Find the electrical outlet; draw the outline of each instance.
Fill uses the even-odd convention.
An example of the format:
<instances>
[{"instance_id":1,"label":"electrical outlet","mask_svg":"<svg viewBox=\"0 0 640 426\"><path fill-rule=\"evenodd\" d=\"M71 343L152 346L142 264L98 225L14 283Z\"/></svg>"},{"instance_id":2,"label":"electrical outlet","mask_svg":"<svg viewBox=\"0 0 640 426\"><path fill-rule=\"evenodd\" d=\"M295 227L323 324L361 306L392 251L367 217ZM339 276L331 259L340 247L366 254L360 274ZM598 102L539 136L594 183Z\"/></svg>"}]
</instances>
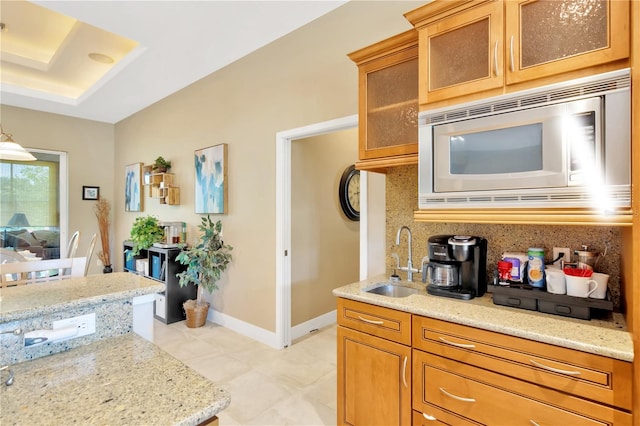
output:
<instances>
[{"instance_id":1,"label":"electrical outlet","mask_svg":"<svg viewBox=\"0 0 640 426\"><path fill-rule=\"evenodd\" d=\"M566 263L571 262L571 249L569 248L564 248L554 247L553 250L553 256L552 260L558 259L557 258L561 255L559 254L563 254L563 257L559 260L555 262L554 261L554 266L560 267L562 261Z\"/></svg>"},{"instance_id":2,"label":"electrical outlet","mask_svg":"<svg viewBox=\"0 0 640 426\"><path fill-rule=\"evenodd\" d=\"M96 333L95 318L95 313L93 313L84 315L65 319L59 320L53 322L53 330L75 326L78 330L78 334L72 337L75 338L92 334Z\"/></svg>"}]
</instances>

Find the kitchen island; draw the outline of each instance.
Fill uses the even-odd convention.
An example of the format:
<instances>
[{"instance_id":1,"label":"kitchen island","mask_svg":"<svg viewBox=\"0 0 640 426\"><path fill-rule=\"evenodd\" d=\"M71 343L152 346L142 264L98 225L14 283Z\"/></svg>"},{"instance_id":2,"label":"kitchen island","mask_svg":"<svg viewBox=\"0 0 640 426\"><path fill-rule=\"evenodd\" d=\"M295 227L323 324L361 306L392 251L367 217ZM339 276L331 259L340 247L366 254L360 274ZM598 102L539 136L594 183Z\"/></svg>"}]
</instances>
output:
<instances>
[{"instance_id":1,"label":"kitchen island","mask_svg":"<svg viewBox=\"0 0 640 426\"><path fill-rule=\"evenodd\" d=\"M229 393L197 373L150 342L131 332L126 335L97 342L61 353L18 364L12 366L15 379L13 386L0 386L0 424L5 425L51 425L74 424L131 425L197 425L213 417L231 403Z\"/></svg>"},{"instance_id":2,"label":"kitchen island","mask_svg":"<svg viewBox=\"0 0 640 426\"><path fill-rule=\"evenodd\" d=\"M0 331L7 333L0 335L3 365L9 364L14 377L12 386L4 386L10 371L1 371L0 394L0 425L96 424L123 425L139 424L186 425L209 424L231 401L228 393L152 343L153 301L156 293L164 290L164 283L128 273L116 273L76 278L54 282L0 289ZM95 313L95 333L73 339L46 343L32 347L24 347L24 333L38 329L51 330L55 321ZM151 324L151 337L147 332ZM21 330L17 335L12 330Z\"/></svg>"}]
</instances>

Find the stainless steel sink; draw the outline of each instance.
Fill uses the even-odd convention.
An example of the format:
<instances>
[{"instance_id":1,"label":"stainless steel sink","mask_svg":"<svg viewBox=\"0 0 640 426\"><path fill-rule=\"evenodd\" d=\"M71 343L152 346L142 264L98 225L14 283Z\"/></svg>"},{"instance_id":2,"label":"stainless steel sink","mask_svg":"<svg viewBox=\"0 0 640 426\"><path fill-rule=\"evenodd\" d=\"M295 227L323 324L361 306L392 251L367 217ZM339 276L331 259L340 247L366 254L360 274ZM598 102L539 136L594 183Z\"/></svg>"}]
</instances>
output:
<instances>
[{"instance_id":1,"label":"stainless steel sink","mask_svg":"<svg viewBox=\"0 0 640 426\"><path fill-rule=\"evenodd\" d=\"M418 294L419 290L412 288L398 285L390 284L383 284L383 285L367 290L365 292L391 297L398 298L407 297L413 294Z\"/></svg>"}]
</instances>

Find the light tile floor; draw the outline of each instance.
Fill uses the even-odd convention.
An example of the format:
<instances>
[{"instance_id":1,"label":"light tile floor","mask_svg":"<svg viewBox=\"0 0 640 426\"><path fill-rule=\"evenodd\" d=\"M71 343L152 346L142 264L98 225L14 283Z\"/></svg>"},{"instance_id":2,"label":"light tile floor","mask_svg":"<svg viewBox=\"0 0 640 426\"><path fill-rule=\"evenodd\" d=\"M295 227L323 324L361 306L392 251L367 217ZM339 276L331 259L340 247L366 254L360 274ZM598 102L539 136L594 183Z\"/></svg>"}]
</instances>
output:
<instances>
[{"instance_id":1,"label":"light tile floor","mask_svg":"<svg viewBox=\"0 0 640 426\"><path fill-rule=\"evenodd\" d=\"M154 320L154 342L166 351L206 377L228 390L231 395L231 405L219 414L221 426L236 425L336 425L336 325L329 326L300 339L287 349L277 350L208 321L202 328L188 328L183 321L168 325Z\"/></svg>"}]
</instances>

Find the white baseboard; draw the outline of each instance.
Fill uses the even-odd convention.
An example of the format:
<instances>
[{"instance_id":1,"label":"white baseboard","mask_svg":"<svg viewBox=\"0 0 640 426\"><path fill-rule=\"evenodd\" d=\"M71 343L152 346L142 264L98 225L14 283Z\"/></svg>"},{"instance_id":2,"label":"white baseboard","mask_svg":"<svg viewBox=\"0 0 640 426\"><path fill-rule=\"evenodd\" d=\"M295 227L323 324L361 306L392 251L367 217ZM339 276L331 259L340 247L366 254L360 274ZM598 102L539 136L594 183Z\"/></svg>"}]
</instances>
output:
<instances>
[{"instance_id":1,"label":"white baseboard","mask_svg":"<svg viewBox=\"0 0 640 426\"><path fill-rule=\"evenodd\" d=\"M313 330L319 329L332 324L336 323L337 319L337 309L292 327L291 330L291 340L293 341L299 338L304 336L309 333Z\"/></svg>"},{"instance_id":2,"label":"white baseboard","mask_svg":"<svg viewBox=\"0 0 640 426\"><path fill-rule=\"evenodd\" d=\"M275 333L256 326L252 324L242 321L228 315L216 311L210 308L207 317L208 320L225 327L231 330L260 342L276 349L284 349L279 347L279 343Z\"/></svg>"}]
</instances>

